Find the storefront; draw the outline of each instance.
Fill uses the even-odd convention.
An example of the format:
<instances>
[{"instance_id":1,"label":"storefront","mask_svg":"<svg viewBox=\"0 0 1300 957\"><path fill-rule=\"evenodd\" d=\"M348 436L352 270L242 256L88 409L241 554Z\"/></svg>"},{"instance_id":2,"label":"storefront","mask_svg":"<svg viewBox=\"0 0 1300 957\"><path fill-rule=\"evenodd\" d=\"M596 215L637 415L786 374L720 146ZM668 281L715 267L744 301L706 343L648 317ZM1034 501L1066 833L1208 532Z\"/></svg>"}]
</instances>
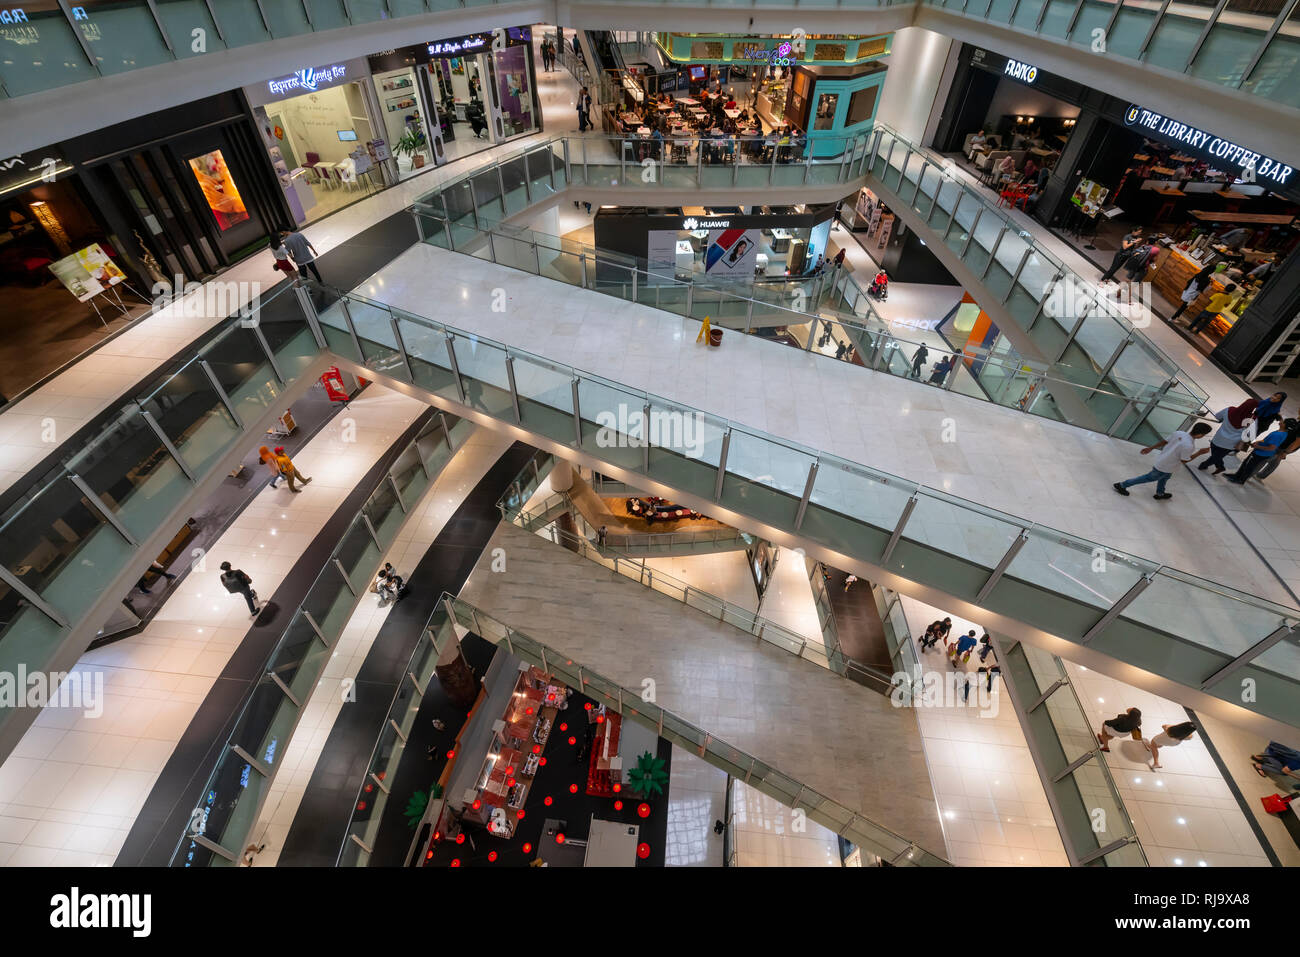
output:
<instances>
[{"instance_id":1,"label":"storefront","mask_svg":"<svg viewBox=\"0 0 1300 957\"><path fill-rule=\"evenodd\" d=\"M446 132L436 127L439 121L425 46L418 45L396 50L390 50L368 57L368 63L381 117L382 133L391 153L398 180L404 180L436 165Z\"/></svg>"},{"instance_id":2,"label":"storefront","mask_svg":"<svg viewBox=\"0 0 1300 957\"><path fill-rule=\"evenodd\" d=\"M598 254L597 279L615 281L622 272L605 253L620 254L649 272L649 284L688 281L707 284L751 284L767 281L778 281L811 273L825 252L834 210L833 205L772 207L681 208L601 207L594 218L594 238Z\"/></svg>"},{"instance_id":3,"label":"storefront","mask_svg":"<svg viewBox=\"0 0 1300 957\"><path fill-rule=\"evenodd\" d=\"M446 158L454 159L494 143L539 130L541 126L540 109L536 96L531 43L531 27L511 27L497 33L487 32L445 39L425 44L424 51L433 78L432 93L445 120L441 127Z\"/></svg>"},{"instance_id":4,"label":"storefront","mask_svg":"<svg viewBox=\"0 0 1300 957\"><path fill-rule=\"evenodd\" d=\"M243 88L295 224L303 226L392 183L391 149L384 126L375 119L380 114L367 60L357 59L310 67Z\"/></svg>"},{"instance_id":5,"label":"storefront","mask_svg":"<svg viewBox=\"0 0 1300 957\"><path fill-rule=\"evenodd\" d=\"M872 62L853 66L831 66L823 65L795 66L789 72L787 86L775 91L771 82L759 94L759 113L772 124L780 126L782 122L793 128L808 132L809 155L816 157L840 155L846 139L869 131L873 123L887 70L883 64ZM780 114L776 111L778 104L782 107Z\"/></svg>"}]
</instances>

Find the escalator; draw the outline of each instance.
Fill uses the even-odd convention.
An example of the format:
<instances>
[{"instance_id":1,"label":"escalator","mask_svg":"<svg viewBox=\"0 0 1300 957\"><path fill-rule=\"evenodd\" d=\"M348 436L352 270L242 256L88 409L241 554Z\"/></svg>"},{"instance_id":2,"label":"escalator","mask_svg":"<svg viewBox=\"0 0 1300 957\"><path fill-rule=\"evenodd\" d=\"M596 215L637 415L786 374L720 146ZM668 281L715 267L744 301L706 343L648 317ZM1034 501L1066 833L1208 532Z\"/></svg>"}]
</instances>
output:
<instances>
[{"instance_id":1,"label":"escalator","mask_svg":"<svg viewBox=\"0 0 1300 957\"><path fill-rule=\"evenodd\" d=\"M627 70L619 45L611 31L605 30L586 30L586 36L587 42L596 59L595 68L602 72L616 72L621 75Z\"/></svg>"}]
</instances>

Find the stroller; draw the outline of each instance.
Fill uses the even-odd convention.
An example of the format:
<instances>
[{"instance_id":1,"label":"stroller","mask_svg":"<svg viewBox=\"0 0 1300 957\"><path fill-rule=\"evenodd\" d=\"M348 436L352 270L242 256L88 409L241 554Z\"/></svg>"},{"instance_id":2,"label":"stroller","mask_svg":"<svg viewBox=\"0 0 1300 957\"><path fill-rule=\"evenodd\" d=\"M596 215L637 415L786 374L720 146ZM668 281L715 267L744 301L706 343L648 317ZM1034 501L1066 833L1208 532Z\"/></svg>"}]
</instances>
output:
<instances>
[{"instance_id":1,"label":"stroller","mask_svg":"<svg viewBox=\"0 0 1300 957\"><path fill-rule=\"evenodd\" d=\"M888 287L888 277L883 269L875 277L868 290L868 294L879 301L887 301Z\"/></svg>"}]
</instances>

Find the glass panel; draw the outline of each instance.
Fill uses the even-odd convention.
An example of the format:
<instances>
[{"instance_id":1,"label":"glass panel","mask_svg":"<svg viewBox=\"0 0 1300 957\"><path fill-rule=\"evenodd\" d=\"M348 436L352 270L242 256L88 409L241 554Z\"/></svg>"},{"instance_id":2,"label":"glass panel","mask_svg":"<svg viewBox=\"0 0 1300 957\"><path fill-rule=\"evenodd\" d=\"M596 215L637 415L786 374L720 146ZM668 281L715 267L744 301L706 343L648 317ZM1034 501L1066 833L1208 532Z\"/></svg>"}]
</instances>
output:
<instances>
[{"instance_id":1,"label":"glass panel","mask_svg":"<svg viewBox=\"0 0 1300 957\"><path fill-rule=\"evenodd\" d=\"M25 23L0 25L0 39L3 43L0 59L0 73L9 96L14 97L92 78L99 74L88 61L69 22L55 0L36 0L22 5L27 19Z\"/></svg>"},{"instance_id":2,"label":"glass panel","mask_svg":"<svg viewBox=\"0 0 1300 957\"><path fill-rule=\"evenodd\" d=\"M271 408L281 391L272 368L253 330L237 324L228 329L216 340L201 350L200 357L204 359L245 424L250 423Z\"/></svg>"},{"instance_id":3,"label":"glass panel","mask_svg":"<svg viewBox=\"0 0 1300 957\"><path fill-rule=\"evenodd\" d=\"M71 621L90 607L134 553L130 545L90 507L81 493L67 477L58 477L31 499L12 506L0 521L0 560L9 571Z\"/></svg>"},{"instance_id":4,"label":"glass panel","mask_svg":"<svg viewBox=\"0 0 1300 957\"><path fill-rule=\"evenodd\" d=\"M367 501L362 511L369 519L382 546L387 548L391 543L404 518L405 514L390 483L383 481Z\"/></svg>"},{"instance_id":5,"label":"glass panel","mask_svg":"<svg viewBox=\"0 0 1300 957\"><path fill-rule=\"evenodd\" d=\"M862 554L878 556L901 516L915 486L909 486L895 478L882 476L849 464L823 460L820 466L801 531L826 542L848 543ZM853 523L844 522L845 516L854 519ZM862 528L856 523L864 523L871 528Z\"/></svg>"},{"instance_id":6,"label":"glass panel","mask_svg":"<svg viewBox=\"0 0 1300 957\"><path fill-rule=\"evenodd\" d=\"M388 18L389 13L385 6L386 0L348 0L348 7L351 23L369 22ZM397 16L401 15L395 9L392 15ZM320 24L317 20L317 28L320 29ZM315 11L313 7L313 18L315 18Z\"/></svg>"},{"instance_id":7,"label":"glass panel","mask_svg":"<svg viewBox=\"0 0 1300 957\"><path fill-rule=\"evenodd\" d=\"M817 460L814 455L733 427L726 467L727 474L723 488L722 503L765 521L787 524L793 521L808 480L810 467Z\"/></svg>"},{"instance_id":8,"label":"glass panel","mask_svg":"<svg viewBox=\"0 0 1300 957\"><path fill-rule=\"evenodd\" d=\"M504 347L475 336L457 335L452 344L464 383L467 404L498 418L514 419Z\"/></svg>"},{"instance_id":9,"label":"glass panel","mask_svg":"<svg viewBox=\"0 0 1300 957\"><path fill-rule=\"evenodd\" d=\"M155 8L171 42L174 55L178 58L186 58L227 48L225 42L221 39L206 5L202 0L155 0Z\"/></svg>"},{"instance_id":10,"label":"glass panel","mask_svg":"<svg viewBox=\"0 0 1300 957\"><path fill-rule=\"evenodd\" d=\"M1277 15L1284 6L1284 0L1229 0L1205 39L1189 71L1194 76L1224 85L1237 86Z\"/></svg>"},{"instance_id":11,"label":"glass panel","mask_svg":"<svg viewBox=\"0 0 1300 957\"><path fill-rule=\"evenodd\" d=\"M317 31L321 31L350 25L341 0L306 0L307 7L310 11L312 27ZM284 5L296 0L281 0Z\"/></svg>"},{"instance_id":12,"label":"glass panel","mask_svg":"<svg viewBox=\"0 0 1300 957\"><path fill-rule=\"evenodd\" d=\"M326 658L331 652L320 640L305 618L298 612L277 647L269 671L277 676L305 706L322 671Z\"/></svg>"},{"instance_id":13,"label":"glass panel","mask_svg":"<svg viewBox=\"0 0 1300 957\"><path fill-rule=\"evenodd\" d=\"M1167 9L1145 51L1144 58L1149 63L1179 72L1183 71L1193 47L1217 4L1217 0L1179 0Z\"/></svg>"},{"instance_id":14,"label":"glass panel","mask_svg":"<svg viewBox=\"0 0 1300 957\"><path fill-rule=\"evenodd\" d=\"M232 47L261 42L270 39L257 4L255 0L209 0L227 45Z\"/></svg>"},{"instance_id":15,"label":"glass panel","mask_svg":"<svg viewBox=\"0 0 1300 957\"><path fill-rule=\"evenodd\" d=\"M353 521L336 550L336 555L348 575L354 591L358 594L362 594L369 588L373 571L380 562L381 555L362 519L358 517Z\"/></svg>"},{"instance_id":16,"label":"glass panel","mask_svg":"<svg viewBox=\"0 0 1300 957\"><path fill-rule=\"evenodd\" d=\"M95 58L101 74L110 75L174 60L147 5L143 0L80 0L74 7L74 17ZM77 17L76 11L83 11L84 18Z\"/></svg>"},{"instance_id":17,"label":"glass panel","mask_svg":"<svg viewBox=\"0 0 1300 957\"><path fill-rule=\"evenodd\" d=\"M337 568L330 562L322 571L313 585L302 605L303 610L309 613L320 629L326 640L332 644L340 635L354 604L354 597ZM369 581L365 581L365 587L369 587Z\"/></svg>"},{"instance_id":18,"label":"glass panel","mask_svg":"<svg viewBox=\"0 0 1300 957\"><path fill-rule=\"evenodd\" d=\"M122 415L85 450L69 461L69 469L81 476L102 502L139 541L155 532L166 516L183 501L193 487L189 480L155 433L138 413L130 412Z\"/></svg>"},{"instance_id":19,"label":"glass panel","mask_svg":"<svg viewBox=\"0 0 1300 957\"><path fill-rule=\"evenodd\" d=\"M278 38L311 32L313 27L308 20L303 5L303 0L284 0L278 3L263 3L262 8L273 37Z\"/></svg>"},{"instance_id":20,"label":"glass panel","mask_svg":"<svg viewBox=\"0 0 1300 957\"><path fill-rule=\"evenodd\" d=\"M1300 6L1296 6L1271 41L1251 74L1241 86L1244 90L1290 106L1300 106L1300 83L1293 82L1297 63L1300 63Z\"/></svg>"},{"instance_id":21,"label":"glass panel","mask_svg":"<svg viewBox=\"0 0 1300 957\"><path fill-rule=\"evenodd\" d=\"M192 360L140 403L141 408L150 413L180 453L196 475L203 475L239 436L241 432L196 361Z\"/></svg>"},{"instance_id":22,"label":"glass panel","mask_svg":"<svg viewBox=\"0 0 1300 957\"><path fill-rule=\"evenodd\" d=\"M288 295L279 295L274 301L263 306L258 315L259 326L277 360L281 372L289 383L296 380L317 356L319 352L316 342L295 298Z\"/></svg>"},{"instance_id":23,"label":"glass panel","mask_svg":"<svg viewBox=\"0 0 1300 957\"><path fill-rule=\"evenodd\" d=\"M407 508L413 507L426 487L429 481L425 474L419 450L414 442L400 454L391 471L395 483Z\"/></svg>"}]
</instances>

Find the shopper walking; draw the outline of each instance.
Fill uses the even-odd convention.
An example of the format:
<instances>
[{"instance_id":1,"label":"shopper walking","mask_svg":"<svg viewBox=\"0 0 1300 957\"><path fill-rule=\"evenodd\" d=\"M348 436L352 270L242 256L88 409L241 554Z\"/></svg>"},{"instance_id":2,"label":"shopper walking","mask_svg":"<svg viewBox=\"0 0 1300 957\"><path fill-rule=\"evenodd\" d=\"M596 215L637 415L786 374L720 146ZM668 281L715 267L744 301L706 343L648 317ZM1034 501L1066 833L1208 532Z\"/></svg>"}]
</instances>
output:
<instances>
[{"instance_id":1,"label":"shopper walking","mask_svg":"<svg viewBox=\"0 0 1300 957\"><path fill-rule=\"evenodd\" d=\"M1100 732L1097 736L1102 752L1110 752L1108 744L1111 739L1128 735L1132 735L1135 730L1140 741L1141 711L1136 708L1130 708L1125 712L1120 714L1104 723Z\"/></svg>"},{"instance_id":2,"label":"shopper walking","mask_svg":"<svg viewBox=\"0 0 1300 957\"><path fill-rule=\"evenodd\" d=\"M957 666L959 656L963 665L969 660L971 653L977 645L976 632L972 629L967 634L960 637L951 650L951 661L954 667Z\"/></svg>"},{"instance_id":3,"label":"shopper walking","mask_svg":"<svg viewBox=\"0 0 1300 957\"><path fill-rule=\"evenodd\" d=\"M1255 413L1257 425L1257 435L1268 431L1275 420L1280 416L1283 403L1287 397L1287 392L1275 392L1265 399L1260 401Z\"/></svg>"},{"instance_id":4,"label":"shopper walking","mask_svg":"<svg viewBox=\"0 0 1300 957\"><path fill-rule=\"evenodd\" d=\"M928 650L934 646L940 640L941 636L940 630L941 622L935 621L928 626L924 636L920 640L920 648L923 652Z\"/></svg>"},{"instance_id":5,"label":"shopper walking","mask_svg":"<svg viewBox=\"0 0 1300 957\"><path fill-rule=\"evenodd\" d=\"M1128 487L1151 482L1157 482L1155 500L1166 500L1174 497L1165 490L1168 481L1179 465L1188 463L1196 458L1208 453L1208 448L1193 452L1195 445L1194 440L1209 433L1212 427L1207 424L1198 422L1190 431L1176 430L1165 439L1141 450L1141 454L1145 455L1160 449L1150 472L1112 485L1120 495L1129 496Z\"/></svg>"},{"instance_id":6,"label":"shopper walking","mask_svg":"<svg viewBox=\"0 0 1300 957\"><path fill-rule=\"evenodd\" d=\"M1137 246L1142 236L1142 228L1136 228L1123 237L1120 248L1115 253L1110 266L1102 275L1101 281L1109 281L1129 257L1133 248Z\"/></svg>"},{"instance_id":7,"label":"shopper walking","mask_svg":"<svg viewBox=\"0 0 1300 957\"><path fill-rule=\"evenodd\" d=\"M1209 284L1211 278L1217 272L1221 272L1227 268L1227 263L1221 263L1216 266L1208 265L1191 278L1180 295L1181 304L1178 308L1170 317L1171 321L1175 320L1191 303L1195 301Z\"/></svg>"},{"instance_id":8,"label":"shopper walking","mask_svg":"<svg viewBox=\"0 0 1300 957\"><path fill-rule=\"evenodd\" d=\"M261 610L256 593L252 588L252 582L250 577L240 569L233 569L230 562L222 562L221 567L221 582L228 592L242 595L246 601L250 612L250 617L256 617Z\"/></svg>"},{"instance_id":9,"label":"shopper walking","mask_svg":"<svg viewBox=\"0 0 1300 957\"><path fill-rule=\"evenodd\" d=\"M295 478L304 486L311 482L312 478L304 475L297 470L291 458L287 455L283 446L275 448L275 457L280 469L281 474L286 478L291 492L297 492L302 491L295 487Z\"/></svg>"},{"instance_id":10,"label":"shopper walking","mask_svg":"<svg viewBox=\"0 0 1300 957\"><path fill-rule=\"evenodd\" d=\"M1197 729L1193 722L1187 721L1172 726L1167 724L1162 725L1162 731L1151 738L1147 744L1152 756L1151 768L1154 770L1162 767L1159 761L1159 752L1161 748L1171 748L1176 747L1193 736Z\"/></svg>"},{"instance_id":11,"label":"shopper walking","mask_svg":"<svg viewBox=\"0 0 1300 957\"><path fill-rule=\"evenodd\" d=\"M289 251L283 242L283 234L277 234L272 237L271 247L274 258L274 268L285 273L288 278L295 279L300 275L291 260Z\"/></svg>"},{"instance_id":12,"label":"shopper walking","mask_svg":"<svg viewBox=\"0 0 1300 957\"><path fill-rule=\"evenodd\" d=\"M277 488L279 480L282 476L279 463L269 447L264 445L259 448L259 454L260 460L266 467L273 476L268 488Z\"/></svg>"},{"instance_id":13,"label":"shopper walking","mask_svg":"<svg viewBox=\"0 0 1300 957\"><path fill-rule=\"evenodd\" d=\"M850 574L846 577L844 591L847 592L853 584L858 581L858 575Z\"/></svg>"},{"instance_id":14,"label":"shopper walking","mask_svg":"<svg viewBox=\"0 0 1300 957\"><path fill-rule=\"evenodd\" d=\"M1224 463L1226 456L1235 452L1243 441L1243 435L1258 405L1257 400L1249 399L1237 406L1220 410L1215 416L1222 424L1210 439L1209 458L1198 466L1198 470L1215 469L1214 475L1222 474L1225 470Z\"/></svg>"},{"instance_id":15,"label":"shopper walking","mask_svg":"<svg viewBox=\"0 0 1300 957\"><path fill-rule=\"evenodd\" d=\"M313 245L300 231L281 233L281 241L291 255L298 269L302 273L310 272L318 282L324 282L315 261L319 254Z\"/></svg>"},{"instance_id":16,"label":"shopper walking","mask_svg":"<svg viewBox=\"0 0 1300 957\"><path fill-rule=\"evenodd\" d=\"M1126 276L1130 282L1138 282L1144 278L1159 248L1154 245L1145 243L1134 247L1125 263Z\"/></svg>"},{"instance_id":17,"label":"shopper walking","mask_svg":"<svg viewBox=\"0 0 1300 957\"><path fill-rule=\"evenodd\" d=\"M580 90L577 103L577 110L579 118L579 132L585 132L587 128L593 125L590 119L590 113L591 99L587 87L583 86Z\"/></svg>"},{"instance_id":18,"label":"shopper walking","mask_svg":"<svg viewBox=\"0 0 1300 957\"><path fill-rule=\"evenodd\" d=\"M1207 327L1219 313L1227 309L1237 288L1236 284L1228 283L1223 292L1212 295L1206 306L1188 325L1188 331L1192 333L1198 333Z\"/></svg>"},{"instance_id":19,"label":"shopper walking","mask_svg":"<svg viewBox=\"0 0 1300 957\"><path fill-rule=\"evenodd\" d=\"M928 349L923 342L918 348L913 358L911 373L911 377L919 379L921 374L922 369L928 357Z\"/></svg>"},{"instance_id":20,"label":"shopper walking","mask_svg":"<svg viewBox=\"0 0 1300 957\"><path fill-rule=\"evenodd\" d=\"M598 529L597 536L597 544L598 548L605 548L607 541L607 525L603 525Z\"/></svg>"},{"instance_id":21,"label":"shopper walking","mask_svg":"<svg viewBox=\"0 0 1300 957\"><path fill-rule=\"evenodd\" d=\"M167 571L161 563L156 560L151 562L149 570L162 577L165 577L168 581L175 580L178 576ZM144 594L151 594L150 589L146 585L145 579L143 575L138 582L136 587Z\"/></svg>"},{"instance_id":22,"label":"shopper walking","mask_svg":"<svg viewBox=\"0 0 1300 957\"><path fill-rule=\"evenodd\" d=\"M1252 443L1250 455L1241 463L1236 472L1228 477L1228 481L1234 484L1243 485L1258 468L1277 455L1286 443L1289 430L1300 425L1295 419L1289 419L1284 422L1284 428L1276 430Z\"/></svg>"},{"instance_id":23,"label":"shopper walking","mask_svg":"<svg viewBox=\"0 0 1300 957\"><path fill-rule=\"evenodd\" d=\"M954 359L946 356L935 364L929 382L938 385L942 385L955 363Z\"/></svg>"},{"instance_id":24,"label":"shopper walking","mask_svg":"<svg viewBox=\"0 0 1300 957\"><path fill-rule=\"evenodd\" d=\"M1286 459L1288 455L1300 449L1300 422L1294 419L1289 419L1285 422L1287 437L1277 454L1261 465L1255 476L1256 480L1261 482L1275 471L1282 461ZM1288 423L1296 423L1296 427L1290 427Z\"/></svg>"}]
</instances>

